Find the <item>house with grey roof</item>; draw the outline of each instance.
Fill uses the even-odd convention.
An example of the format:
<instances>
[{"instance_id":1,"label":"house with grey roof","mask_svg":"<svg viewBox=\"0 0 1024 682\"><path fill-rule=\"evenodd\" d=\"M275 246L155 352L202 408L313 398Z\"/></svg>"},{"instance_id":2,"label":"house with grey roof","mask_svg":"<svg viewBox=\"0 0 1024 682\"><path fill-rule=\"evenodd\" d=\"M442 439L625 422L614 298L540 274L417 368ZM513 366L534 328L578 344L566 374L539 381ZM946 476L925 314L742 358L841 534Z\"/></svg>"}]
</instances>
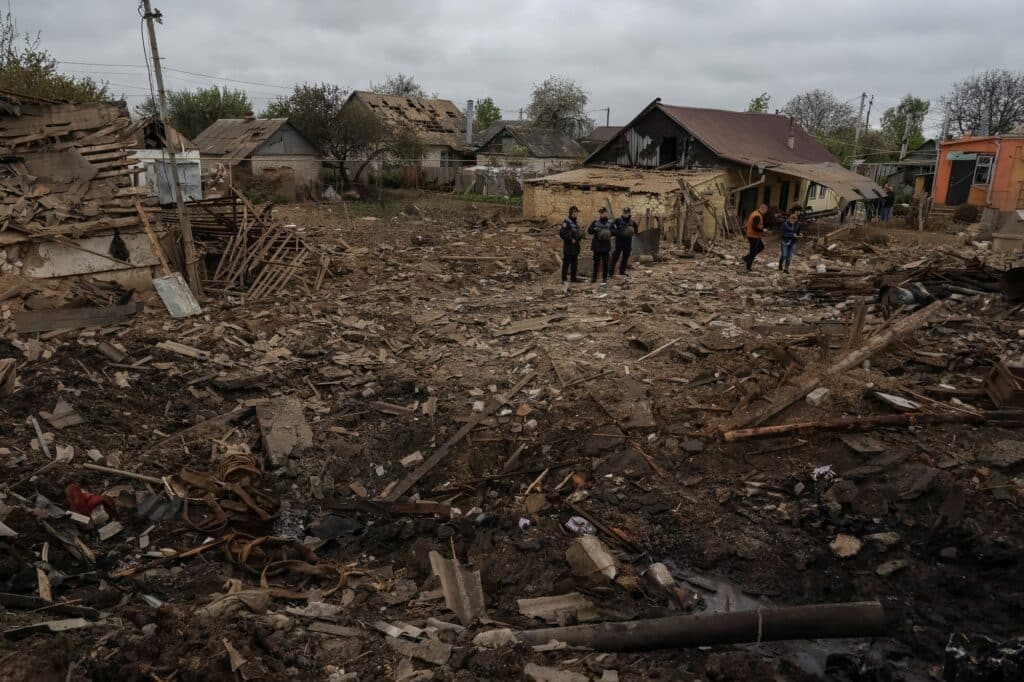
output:
<instances>
[{"instance_id":1,"label":"house with grey roof","mask_svg":"<svg viewBox=\"0 0 1024 682\"><path fill-rule=\"evenodd\" d=\"M516 167L540 173L557 172L578 165L586 153L583 147L569 135L559 130L538 127L529 122L499 121L488 128L479 138L479 145L476 151L476 163L480 166Z\"/></svg>"},{"instance_id":2,"label":"house with grey roof","mask_svg":"<svg viewBox=\"0 0 1024 682\"><path fill-rule=\"evenodd\" d=\"M260 178L276 186L287 199L301 198L312 191L319 182L323 161L318 151L286 118L263 119L253 118L219 119L204 130L193 141L199 152L204 172L214 169L228 178L230 183L243 187L253 179Z\"/></svg>"}]
</instances>

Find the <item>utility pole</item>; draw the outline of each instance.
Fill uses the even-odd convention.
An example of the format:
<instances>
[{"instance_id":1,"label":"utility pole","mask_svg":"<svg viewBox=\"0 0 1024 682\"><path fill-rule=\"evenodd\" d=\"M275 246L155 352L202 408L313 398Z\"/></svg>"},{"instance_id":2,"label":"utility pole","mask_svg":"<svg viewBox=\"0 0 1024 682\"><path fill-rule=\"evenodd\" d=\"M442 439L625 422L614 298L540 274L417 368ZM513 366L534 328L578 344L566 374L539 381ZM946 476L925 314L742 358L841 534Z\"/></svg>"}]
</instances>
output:
<instances>
[{"instance_id":1,"label":"utility pole","mask_svg":"<svg viewBox=\"0 0 1024 682\"><path fill-rule=\"evenodd\" d=\"M606 114L606 127L610 126L610 107L605 108Z\"/></svg>"},{"instance_id":2,"label":"utility pole","mask_svg":"<svg viewBox=\"0 0 1024 682\"><path fill-rule=\"evenodd\" d=\"M873 105L873 101L874 95L872 94L868 103L867 111L865 119L864 128L866 132L869 127L870 123L871 110Z\"/></svg>"},{"instance_id":3,"label":"utility pole","mask_svg":"<svg viewBox=\"0 0 1024 682\"><path fill-rule=\"evenodd\" d=\"M936 157L935 166L933 170L933 184L941 156L941 146L947 137L949 128L950 104L947 100L944 110L943 121L939 138L936 143ZM934 185L932 191L934 195Z\"/></svg>"},{"instance_id":4,"label":"utility pole","mask_svg":"<svg viewBox=\"0 0 1024 682\"><path fill-rule=\"evenodd\" d=\"M864 111L865 101L867 96L865 92L862 92L859 111L858 112L857 123L855 127L855 133L852 158L852 161L856 161L859 150L859 142L862 130L861 125L862 116Z\"/></svg>"},{"instance_id":5,"label":"utility pole","mask_svg":"<svg viewBox=\"0 0 1024 682\"><path fill-rule=\"evenodd\" d=\"M519 110L519 120L521 121L523 120L524 110L525 109L521 108Z\"/></svg>"},{"instance_id":6,"label":"utility pole","mask_svg":"<svg viewBox=\"0 0 1024 682\"><path fill-rule=\"evenodd\" d=\"M169 159L171 170L171 182L178 212L183 246L186 274L191 291L198 298L203 296L202 280L199 273L198 260L190 221L179 180L177 161L173 144L167 140L168 112L160 59L155 32L154 19L162 22L162 15L153 12L150 0L142 0L145 12L144 17L147 24L149 40L158 91L160 111L160 119L164 126L164 146Z\"/></svg>"},{"instance_id":7,"label":"utility pole","mask_svg":"<svg viewBox=\"0 0 1024 682\"><path fill-rule=\"evenodd\" d=\"M905 118L905 126L902 138L901 147L899 155L899 160L903 160L906 156L909 140L909 134L911 115L908 111Z\"/></svg>"}]
</instances>

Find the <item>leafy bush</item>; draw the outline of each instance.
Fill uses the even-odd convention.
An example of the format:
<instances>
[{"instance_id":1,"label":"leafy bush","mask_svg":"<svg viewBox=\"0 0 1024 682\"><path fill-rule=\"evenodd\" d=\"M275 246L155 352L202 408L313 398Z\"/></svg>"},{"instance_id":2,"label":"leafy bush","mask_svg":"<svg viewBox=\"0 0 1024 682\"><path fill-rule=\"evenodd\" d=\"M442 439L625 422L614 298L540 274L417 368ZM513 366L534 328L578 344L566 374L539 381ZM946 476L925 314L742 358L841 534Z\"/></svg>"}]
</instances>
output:
<instances>
[{"instance_id":1,"label":"leafy bush","mask_svg":"<svg viewBox=\"0 0 1024 682\"><path fill-rule=\"evenodd\" d=\"M963 204L954 209L953 217L956 222L965 223L974 223L979 222L981 214L979 207L968 204Z\"/></svg>"},{"instance_id":2,"label":"leafy bush","mask_svg":"<svg viewBox=\"0 0 1024 682\"><path fill-rule=\"evenodd\" d=\"M267 203L279 204L286 203L284 196L280 194L279 188L262 177L258 176L251 179L247 184L245 188L246 195L252 203L257 205Z\"/></svg>"}]
</instances>

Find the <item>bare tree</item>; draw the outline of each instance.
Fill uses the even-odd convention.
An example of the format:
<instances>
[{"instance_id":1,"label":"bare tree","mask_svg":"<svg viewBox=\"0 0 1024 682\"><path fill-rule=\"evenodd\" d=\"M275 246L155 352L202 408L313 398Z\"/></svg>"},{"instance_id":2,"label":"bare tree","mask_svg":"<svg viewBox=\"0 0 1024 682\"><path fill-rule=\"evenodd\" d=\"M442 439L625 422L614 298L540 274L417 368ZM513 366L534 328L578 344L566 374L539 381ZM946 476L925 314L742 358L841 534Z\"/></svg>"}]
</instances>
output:
<instances>
[{"instance_id":1,"label":"bare tree","mask_svg":"<svg viewBox=\"0 0 1024 682\"><path fill-rule=\"evenodd\" d=\"M985 130L992 135L1008 133L1024 120L1024 72L1014 72L1003 69L991 69L956 83L949 95L942 100L949 105L951 128L962 134L978 134Z\"/></svg>"},{"instance_id":2,"label":"bare tree","mask_svg":"<svg viewBox=\"0 0 1024 682\"><path fill-rule=\"evenodd\" d=\"M572 80L561 76L551 76L541 84L535 85L528 110L529 117L536 126L561 130L575 138L583 137L594 129L594 121L587 113L588 97L585 91Z\"/></svg>"},{"instance_id":3,"label":"bare tree","mask_svg":"<svg viewBox=\"0 0 1024 682\"><path fill-rule=\"evenodd\" d=\"M370 83L370 90L379 94L392 95L411 97L427 97L425 90L416 82L413 76L401 73L388 75L382 83Z\"/></svg>"},{"instance_id":4,"label":"bare tree","mask_svg":"<svg viewBox=\"0 0 1024 682\"><path fill-rule=\"evenodd\" d=\"M810 134L819 137L831 137L846 129L854 129L858 123L856 111L852 104L840 101L831 91L816 89L793 97L783 108L782 112L791 117Z\"/></svg>"}]
</instances>

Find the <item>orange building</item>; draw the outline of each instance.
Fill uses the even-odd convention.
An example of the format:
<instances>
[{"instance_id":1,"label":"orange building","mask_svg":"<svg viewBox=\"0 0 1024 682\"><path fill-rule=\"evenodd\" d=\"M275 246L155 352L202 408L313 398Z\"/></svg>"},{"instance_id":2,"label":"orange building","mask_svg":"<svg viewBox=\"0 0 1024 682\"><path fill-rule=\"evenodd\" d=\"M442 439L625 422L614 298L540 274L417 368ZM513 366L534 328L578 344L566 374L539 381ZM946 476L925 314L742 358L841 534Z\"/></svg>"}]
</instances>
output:
<instances>
[{"instance_id":1,"label":"orange building","mask_svg":"<svg viewBox=\"0 0 1024 682\"><path fill-rule=\"evenodd\" d=\"M935 176L934 193L936 203L953 206L967 203L981 207L994 208L1000 212L999 223L1005 226L1016 220L1016 212L1024 208L1024 133L1002 136L963 137L956 140L942 142Z\"/></svg>"}]
</instances>

